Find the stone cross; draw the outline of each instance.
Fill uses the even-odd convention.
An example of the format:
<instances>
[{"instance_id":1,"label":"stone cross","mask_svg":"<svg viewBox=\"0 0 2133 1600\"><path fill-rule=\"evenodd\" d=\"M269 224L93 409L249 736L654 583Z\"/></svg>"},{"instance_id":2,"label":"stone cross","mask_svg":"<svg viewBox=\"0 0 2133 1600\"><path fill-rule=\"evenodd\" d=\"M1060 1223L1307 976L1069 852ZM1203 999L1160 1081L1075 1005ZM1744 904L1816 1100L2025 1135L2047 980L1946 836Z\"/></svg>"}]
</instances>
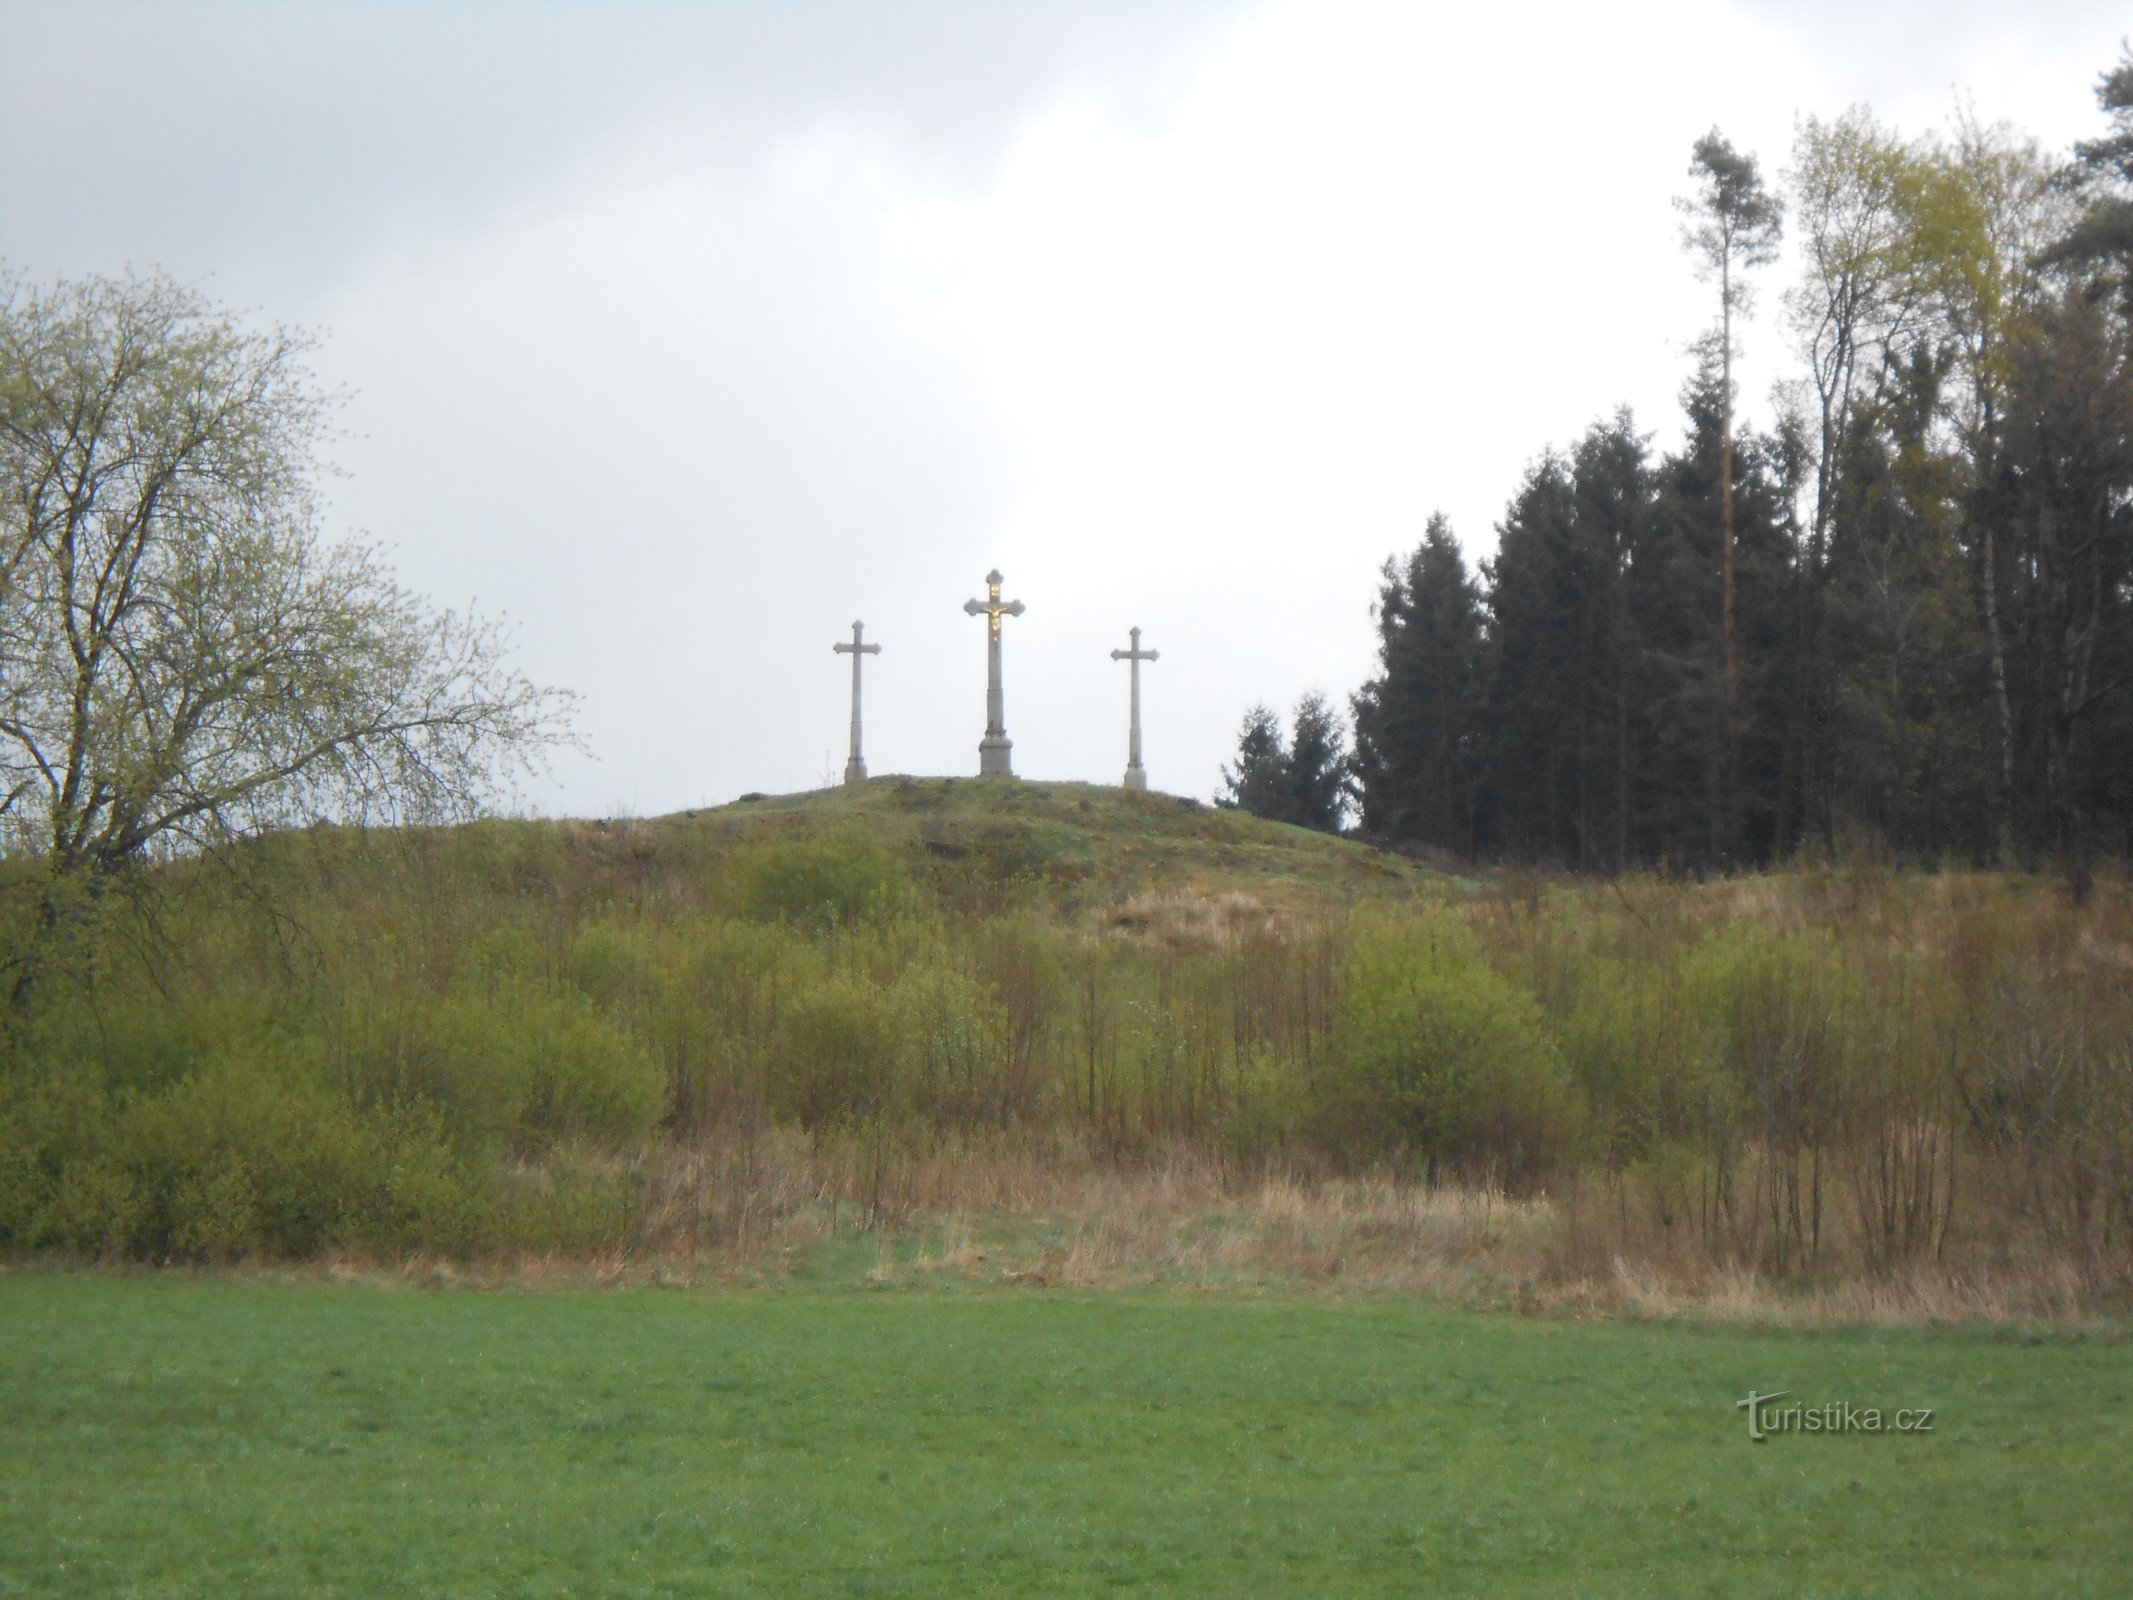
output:
<instances>
[{"instance_id":1,"label":"stone cross","mask_svg":"<svg viewBox=\"0 0 2133 1600\"><path fill-rule=\"evenodd\" d=\"M864 655L880 653L882 646L862 642L863 624L855 620L852 626L852 639L850 643L835 643L832 652L848 654L852 657L850 744L849 756L844 775L844 784L851 785L865 781L867 773L862 754L861 697L861 663Z\"/></svg>"},{"instance_id":2,"label":"stone cross","mask_svg":"<svg viewBox=\"0 0 2133 1600\"><path fill-rule=\"evenodd\" d=\"M988 667L987 728L980 746L980 776L1013 776L1011 764L1012 744L1005 733L1002 684L1001 623L1003 616L1021 616L1026 608L1020 600L1004 602L1000 599L1003 576L996 568L987 575L988 597L985 601L971 600L964 603L966 614L988 616Z\"/></svg>"},{"instance_id":3,"label":"stone cross","mask_svg":"<svg viewBox=\"0 0 2133 1600\"><path fill-rule=\"evenodd\" d=\"M1159 651L1140 649L1141 631L1137 626L1130 629L1130 649L1111 651L1111 659L1130 661L1129 761L1124 775L1123 786L1128 789L1143 790L1147 789L1147 777L1142 761L1142 737L1140 683L1140 664L1144 661L1153 662L1159 659Z\"/></svg>"}]
</instances>

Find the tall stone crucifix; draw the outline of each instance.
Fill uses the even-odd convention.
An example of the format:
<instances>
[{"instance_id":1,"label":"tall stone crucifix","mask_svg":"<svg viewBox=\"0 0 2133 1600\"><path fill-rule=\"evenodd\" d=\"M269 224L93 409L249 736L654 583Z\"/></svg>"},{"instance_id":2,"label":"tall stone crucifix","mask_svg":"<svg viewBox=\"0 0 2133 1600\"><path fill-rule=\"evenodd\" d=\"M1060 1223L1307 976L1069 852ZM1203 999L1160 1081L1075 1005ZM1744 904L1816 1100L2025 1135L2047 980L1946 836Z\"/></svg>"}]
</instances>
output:
<instances>
[{"instance_id":1,"label":"tall stone crucifix","mask_svg":"<svg viewBox=\"0 0 2133 1600\"><path fill-rule=\"evenodd\" d=\"M1123 779L1123 786L1128 789L1143 790L1147 789L1147 777L1142 761L1142 735L1140 681L1140 666L1143 661L1153 662L1159 659L1159 651L1140 649L1141 629L1136 626L1130 629L1130 649L1111 651L1111 659L1130 661L1129 761Z\"/></svg>"},{"instance_id":2,"label":"tall stone crucifix","mask_svg":"<svg viewBox=\"0 0 2133 1600\"><path fill-rule=\"evenodd\" d=\"M988 617L988 667L987 728L980 745L980 776L1012 777L1011 742L1005 733L1002 682L1002 617L1023 615L1025 607L1021 601L1001 601L1002 574L996 569L987 574L988 599L965 601L966 614Z\"/></svg>"},{"instance_id":3,"label":"tall stone crucifix","mask_svg":"<svg viewBox=\"0 0 2133 1600\"><path fill-rule=\"evenodd\" d=\"M852 656L850 743L849 756L844 775L844 784L851 785L865 781L867 773L862 754L861 689L861 666L864 655L880 653L882 646L862 642L863 624L855 620L852 626L852 639L850 643L839 642L833 645L833 652Z\"/></svg>"}]
</instances>

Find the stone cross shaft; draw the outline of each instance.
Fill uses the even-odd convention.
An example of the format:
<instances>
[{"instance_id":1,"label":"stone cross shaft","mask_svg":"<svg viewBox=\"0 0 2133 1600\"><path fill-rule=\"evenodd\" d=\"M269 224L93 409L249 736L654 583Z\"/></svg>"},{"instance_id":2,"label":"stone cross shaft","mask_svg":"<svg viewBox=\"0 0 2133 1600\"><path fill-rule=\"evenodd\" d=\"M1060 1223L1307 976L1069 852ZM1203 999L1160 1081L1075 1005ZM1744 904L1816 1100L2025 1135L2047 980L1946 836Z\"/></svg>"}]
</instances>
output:
<instances>
[{"instance_id":1,"label":"stone cross shaft","mask_svg":"<svg viewBox=\"0 0 2133 1600\"><path fill-rule=\"evenodd\" d=\"M966 614L988 617L988 670L987 725L980 747L980 776L1012 776L1011 757L1012 744L1005 733L1002 682L1002 617L1023 615L1025 607L1021 601L1001 601L1003 575L996 569L987 574L987 599L965 601Z\"/></svg>"},{"instance_id":2,"label":"stone cross shaft","mask_svg":"<svg viewBox=\"0 0 2133 1600\"><path fill-rule=\"evenodd\" d=\"M880 653L882 647L877 643L862 643L863 623L855 620L852 626L852 639L850 643L835 643L832 650L836 653L849 654L852 658L850 738L849 756L843 780L848 785L865 781L867 773L862 754L861 688L861 666L864 655Z\"/></svg>"},{"instance_id":3,"label":"stone cross shaft","mask_svg":"<svg viewBox=\"0 0 2133 1600\"><path fill-rule=\"evenodd\" d=\"M1159 651L1140 649L1141 629L1137 626L1130 629L1130 648L1126 650L1111 650L1112 660L1127 660L1130 664L1129 760L1122 784L1128 789L1143 790L1147 789L1147 778L1142 759L1142 733L1140 679L1140 666L1143 661L1153 662L1159 659Z\"/></svg>"}]
</instances>

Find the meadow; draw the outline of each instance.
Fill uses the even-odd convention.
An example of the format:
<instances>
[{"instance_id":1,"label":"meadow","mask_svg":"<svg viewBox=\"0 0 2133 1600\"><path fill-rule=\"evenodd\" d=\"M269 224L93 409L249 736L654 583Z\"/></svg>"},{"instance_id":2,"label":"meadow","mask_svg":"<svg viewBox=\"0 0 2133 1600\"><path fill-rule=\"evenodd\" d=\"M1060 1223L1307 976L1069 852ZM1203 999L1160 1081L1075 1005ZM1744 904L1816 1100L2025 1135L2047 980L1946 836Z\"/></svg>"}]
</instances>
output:
<instances>
[{"instance_id":1,"label":"meadow","mask_svg":"<svg viewBox=\"0 0 2133 1600\"><path fill-rule=\"evenodd\" d=\"M2124 1307L2133 1234L2133 895L2111 874L2078 899L2052 880L1832 862L1715 881L1459 876L1332 838L1170 798L1084 786L884 778L862 787L653 819L279 835L217 860L171 863L80 915L74 939L0 1035L0 1248L13 1257L117 1262L602 1263L730 1280L775 1276L857 1230L883 1250L933 1229L937 1269L1081 1286L1282 1283L1431 1290L1456 1300L1850 1320L2108 1318Z\"/></svg>"},{"instance_id":2,"label":"meadow","mask_svg":"<svg viewBox=\"0 0 2133 1600\"><path fill-rule=\"evenodd\" d=\"M2023 1595L2115 1593L2133 1564L2122 1477L2133 1452L2133 1350L2119 1337L1914 1329L1786 1331L1466 1312L1410 1298L823 1288L702 1293L645 1288L479 1292L276 1277L18 1272L0 1278L0 1596L955 1594ZM1751 1443L1737 1402L1753 1390L1872 1408L1934 1408L1931 1431L1778 1436Z\"/></svg>"}]
</instances>

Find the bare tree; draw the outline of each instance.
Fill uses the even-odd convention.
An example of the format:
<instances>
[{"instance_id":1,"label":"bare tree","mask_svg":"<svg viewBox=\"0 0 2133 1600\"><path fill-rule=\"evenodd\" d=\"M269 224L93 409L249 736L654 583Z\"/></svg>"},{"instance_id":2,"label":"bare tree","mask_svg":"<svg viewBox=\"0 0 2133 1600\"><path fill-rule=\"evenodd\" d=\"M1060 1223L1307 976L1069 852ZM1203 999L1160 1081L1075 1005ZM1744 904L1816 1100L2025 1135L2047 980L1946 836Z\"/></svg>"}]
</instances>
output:
<instances>
[{"instance_id":1,"label":"bare tree","mask_svg":"<svg viewBox=\"0 0 2133 1600\"><path fill-rule=\"evenodd\" d=\"M285 329L258 330L168 277L0 285L0 851L44 864L48 882L95 883L143 860L307 820L386 821L462 817L494 798L568 731L570 696L533 685L505 662L506 637L495 622L433 609L400 587L373 548L322 538L315 485L332 404L303 364L309 341Z\"/></svg>"}]
</instances>

